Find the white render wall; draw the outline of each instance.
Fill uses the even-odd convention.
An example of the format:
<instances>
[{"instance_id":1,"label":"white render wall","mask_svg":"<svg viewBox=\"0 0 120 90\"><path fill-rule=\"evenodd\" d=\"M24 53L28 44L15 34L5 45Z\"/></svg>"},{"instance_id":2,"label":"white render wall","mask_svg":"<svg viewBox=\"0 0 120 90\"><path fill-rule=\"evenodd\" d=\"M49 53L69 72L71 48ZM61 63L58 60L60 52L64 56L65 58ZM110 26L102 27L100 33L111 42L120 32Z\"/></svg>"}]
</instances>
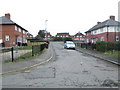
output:
<instances>
[{"instance_id":1,"label":"white render wall","mask_svg":"<svg viewBox=\"0 0 120 90\"><path fill-rule=\"evenodd\" d=\"M91 32L92 35L101 34L101 33L110 32L120 32L120 27L116 26L111 26L109 27L105 27L92 31Z\"/></svg>"}]
</instances>

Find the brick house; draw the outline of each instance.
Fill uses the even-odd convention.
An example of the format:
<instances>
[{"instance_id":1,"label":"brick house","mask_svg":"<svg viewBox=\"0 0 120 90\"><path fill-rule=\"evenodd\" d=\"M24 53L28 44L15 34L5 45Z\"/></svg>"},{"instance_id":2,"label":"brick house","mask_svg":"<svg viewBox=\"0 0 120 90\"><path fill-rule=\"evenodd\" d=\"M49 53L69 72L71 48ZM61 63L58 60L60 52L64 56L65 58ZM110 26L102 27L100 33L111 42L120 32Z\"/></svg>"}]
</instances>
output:
<instances>
[{"instance_id":1,"label":"brick house","mask_svg":"<svg viewBox=\"0 0 120 90\"><path fill-rule=\"evenodd\" d=\"M70 33L57 33L56 37L61 37L63 38L68 37L72 37L68 34Z\"/></svg>"},{"instance_id":2,"label":"brick house","mask_svg":"<svg viewBox=\"0 0 120 90\"><path fill-rule=\"evenodd\" d=\"M33 38L33 35L29 33L27 33L27 38L29 39Z\"/></svg>"},{"instance_id":3,"label":"brick house","mask_svg":"<svg viewBox=\"0 0 120 90\"><path fill-rule=\"evenodd\" d=\"M73 40L80 41L84 41L85 39L85 35L79 32L77 33L73 36Z\"/></svg>"},{"instance_id":4,"label":"brick house","mask_svg":"<svg viewBox=\"0 0 120 90\"><path fill-rule=\"evenodd\" d=\"M96 43L96 41L108 41L113 42L120 41L120 22L116 21L115 20L115 16L109 16L111 17L107 20L102 22L97 22L97 25L93 26L92 28L85 32L86 34L86 42L89 43Z\"/></svg>"},{"instance_id":5,"label":"brick house","mask_svg":"<svg viewBox=\"0 0 120 90\"><path fill-rule=\"evenodd\" d=\"M5 14L5 16L0 17L0 19L2 22L0 24L0 43L2 43L2 46L9 47L14 46L18 46L16 45L20 46L23 45L27 43L27 38L31 38L32 36L30 33L28 36L28 31L19 25L14 22L10 19L10 14L8 13L9 14Z\"/></svg>"},{"instance_id":6,"label":"brick house","mask_svg":"<svg viewBox=\"0 0 120 90\"><path fill-rule=\"evenodd\" d=\"M45 36L44 40L53 40L53 36L49 33L51 32L45 32Z\"/></svg>"}]
</instances>

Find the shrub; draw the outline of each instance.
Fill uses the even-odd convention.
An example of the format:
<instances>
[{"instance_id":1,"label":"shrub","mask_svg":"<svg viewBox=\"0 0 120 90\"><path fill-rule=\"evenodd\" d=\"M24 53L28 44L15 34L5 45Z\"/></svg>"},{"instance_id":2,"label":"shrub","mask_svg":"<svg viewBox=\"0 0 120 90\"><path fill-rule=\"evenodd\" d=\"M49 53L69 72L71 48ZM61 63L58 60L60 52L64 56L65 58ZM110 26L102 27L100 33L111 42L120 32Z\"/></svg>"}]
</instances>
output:
<instances>
[{"instance_id":1,"label":"shrub","mask_svg":"<svg viewBox=\"0 0 120 90\"><path fill-rule=\"evenodd\" d=\"M120 42L108 42L102 41L98 41L96 44L96 48L98 51L102 51L102 52L115 50L120 51Z\"/></svg>"},{"instance_id":2,"label":"shrub","mask_svg":"<svg viewBox=\"0 0 120 90\"><path fill-rule=\"evenodd\" d=\"M120 42L115 42L114 49L120 51Z\"/></svg>"},{"instance_id":3,"label":"shrub","mask_svg":"<svg viewBox=\"0 0 120 90\"><path fill-rule=\"evenodd\" d=\"M103 41L98 41L96 44L96 49L99 51L105 52L107 45L107 43Z\"/></svg>"},{"instance_id":4,"label":"shrub","mask_svg":"<svg viewBox=\"0 0 120 90\"><path fill-rule=\"evenodd\" d=\"M63 41L62 37L54 37L53 40L56 41Z\"/></svg>"},{"instance_id":5,"label":"shrub","mask_svg":"<svg viewBox=\"0 0 120 90\"><path fill-rule=\"evenodd\" d=\"M64 43L67 41L73 41L71 37L65 37L64 39Z\"/></svg>"}]
</instances>

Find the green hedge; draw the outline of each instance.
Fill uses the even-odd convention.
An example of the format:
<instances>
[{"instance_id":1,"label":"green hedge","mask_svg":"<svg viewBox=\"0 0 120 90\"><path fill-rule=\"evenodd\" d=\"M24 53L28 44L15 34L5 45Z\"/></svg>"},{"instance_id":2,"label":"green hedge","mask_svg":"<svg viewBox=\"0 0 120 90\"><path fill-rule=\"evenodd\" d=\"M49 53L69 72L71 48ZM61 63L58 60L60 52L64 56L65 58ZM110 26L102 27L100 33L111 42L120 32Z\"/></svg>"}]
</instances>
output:
<instances>
[{"instance_id":1,"label":"green hedge","mask_svg":"<svg viewBox=\"0 0 120 90\"><path fill-rule=\"evenodd\" d=\"M96 44L96 48L98 51L102 51L102 52L114 50L120 51L120 42L108 42L102 41L98 41Z\"/></svg>"},{"instance_id":2,"label":"green hedge","mask_svg":"<svg viewBox=\"0 0 120 90\"><path fill-rule=\"evenodd\" d=\"M63 38L61 37L54 37L53 40L56 41L63 41Z\"/></svg>"}]
</instances>

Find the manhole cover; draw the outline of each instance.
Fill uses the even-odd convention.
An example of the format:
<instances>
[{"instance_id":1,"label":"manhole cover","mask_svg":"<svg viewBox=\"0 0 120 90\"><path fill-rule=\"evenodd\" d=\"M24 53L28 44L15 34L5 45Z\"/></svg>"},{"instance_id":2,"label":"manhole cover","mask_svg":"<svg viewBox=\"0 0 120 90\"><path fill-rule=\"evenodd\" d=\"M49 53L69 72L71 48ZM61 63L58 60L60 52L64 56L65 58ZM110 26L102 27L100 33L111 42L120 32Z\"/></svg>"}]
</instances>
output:
<instances>
[{"instance_id":1,"label":"manhole cover","mask_svg":"<svg viewBox=\"0 0 120 90\"><path fill-rule=\"evenodd\" d=\"M32 79L45 78L55 78L55 68L51 67L47 67L49 68L36 68L35 70L31 70L30 73L25 73L23 74L26 79Z\"/></svg>"}]
</instances>

